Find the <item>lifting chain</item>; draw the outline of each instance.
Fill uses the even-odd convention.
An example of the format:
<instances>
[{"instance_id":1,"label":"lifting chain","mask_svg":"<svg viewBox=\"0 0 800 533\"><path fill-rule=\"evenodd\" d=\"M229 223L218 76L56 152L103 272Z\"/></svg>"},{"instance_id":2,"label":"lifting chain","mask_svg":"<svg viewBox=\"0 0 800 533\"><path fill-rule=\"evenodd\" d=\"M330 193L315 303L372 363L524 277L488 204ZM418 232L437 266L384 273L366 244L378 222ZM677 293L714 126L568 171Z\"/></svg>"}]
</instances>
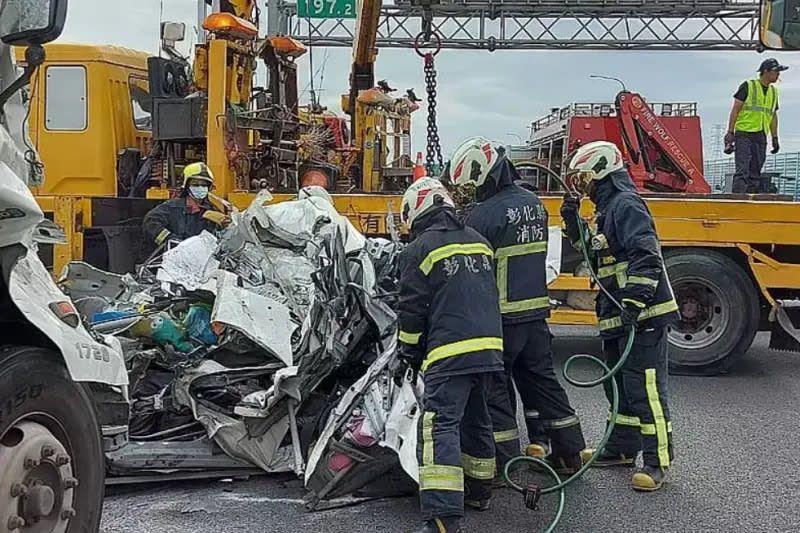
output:
<instances>
[{"instance_id":1,"label":"lifting chain","mask_svg":"<svg viewBox=\"0 0 800 533\"><path fill-rule=\"evenodd\" d=\"M441 48L441 37L435 32L431 33L431 39L425 39L425 32L421 32L416 38L414 44L415 50L424 60L424 68L428 108L427 127L426 168L427 175L434 176L434 169L437 164L440 173L443 166L443 161L437 122L436 103L437 91L436 72L434 58ZM433 51L422 51L422 42L429 42L433 44Z\"/></svg>"}]
</instances>

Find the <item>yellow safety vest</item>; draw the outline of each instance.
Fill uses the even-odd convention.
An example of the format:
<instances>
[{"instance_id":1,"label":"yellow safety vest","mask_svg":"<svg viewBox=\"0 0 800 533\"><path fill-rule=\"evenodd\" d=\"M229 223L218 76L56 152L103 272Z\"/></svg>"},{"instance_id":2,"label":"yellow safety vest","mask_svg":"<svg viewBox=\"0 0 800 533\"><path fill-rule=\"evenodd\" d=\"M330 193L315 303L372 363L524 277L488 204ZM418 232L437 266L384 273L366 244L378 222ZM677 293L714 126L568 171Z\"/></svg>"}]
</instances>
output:
<instances>
[{"instance_id":1,"label":"yellow safety vest","mask_svg":"<svg viewBox=\"0 0 800 533\"><path fill-rule=\"evenodd\" d=\"M766 95L759 80L748 80L748 94L743 106L737 118L735 125L735 131L752 132L764 131L765 134L769 134L772 120L777 105L778 97L778 93L777 88L772 85L767 88Z\"/></svg>"}]
</instances>

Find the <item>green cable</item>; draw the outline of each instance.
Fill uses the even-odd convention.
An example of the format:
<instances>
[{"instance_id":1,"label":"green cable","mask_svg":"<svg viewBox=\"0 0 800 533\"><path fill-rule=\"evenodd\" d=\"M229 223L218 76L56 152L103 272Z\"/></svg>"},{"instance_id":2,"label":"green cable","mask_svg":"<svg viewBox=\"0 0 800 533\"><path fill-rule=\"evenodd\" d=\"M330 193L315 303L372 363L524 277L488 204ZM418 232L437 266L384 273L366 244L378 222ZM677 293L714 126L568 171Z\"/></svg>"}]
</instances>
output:
<instances>
[{"instance_id":1,"label":"green cable","mask_svg":"<svg viewBox=\"0 0 800 533\"><path fill-rule=\"evenodd\" d=\"M559 503L555 516L546 529L544 533L552 533L557 526L562 516L565 505L565 488L581 478L597 459L604 449L614 429L619 408L619 393L617 383L613 378L625 364L632 348L635 337L635 328L631 328L628 334L627 344L616 365L611 369L600 359L589 354L575 354L568 358L562 368L562 373L566 381L573 386L581 388L591 388L610 380L612 392L612 402L610 419L603 437L597 445L593 454L579 470L563 482L557 472L542 458L525 456L514 457L506 465L502 474L504 481L513 489L524 494L526 489L515 483L509 476L510 469L515 463L530 462L542 467L555 480L555 484L540 490L541 495L548 494L558 491L559 495ZM586 360L597 365L603 370L603 374L597 379L583 381L570 377L569 371L573 364L579 360ZM581 249L592 278L617 307L622 308L621 304L607 291L600 282L592 266L588 252L582 218L576 214L580 237ZM556 176L565 190L570 190L560 178Z\"/></svg>"}]
</instances>

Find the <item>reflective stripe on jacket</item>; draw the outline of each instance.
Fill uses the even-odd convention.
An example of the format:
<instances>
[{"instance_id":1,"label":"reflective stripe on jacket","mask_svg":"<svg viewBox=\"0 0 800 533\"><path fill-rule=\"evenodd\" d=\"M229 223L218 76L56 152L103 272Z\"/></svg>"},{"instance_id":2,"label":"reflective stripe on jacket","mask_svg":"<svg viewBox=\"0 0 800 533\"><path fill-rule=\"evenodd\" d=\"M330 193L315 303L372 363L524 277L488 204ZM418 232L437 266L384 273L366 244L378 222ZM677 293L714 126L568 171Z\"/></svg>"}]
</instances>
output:
<instances>
[{"instance_id":1,"label":"reflective stripe on jacket","mask_svg":"<svg viewBox=\"0 0 800 533\"><path fill-rule=\"evenodd\" d=\"M496 277L500 308L504 323L508 324L545 319L551 314L546 279L546 264L548 229L548 214L539 198L534 193L514 185L503 189L471 209L465 220L465 224L475 229L488 240L493 249L496 262Z\"/></svg>"},{"instance_id":2,"label":"reflective stripe on jacket","mask_svg":"<svg viewBox=\"0 0 800 533\"><path fill-rule=\"evenodd\" d=\"M778 100L778 94L777 89L774 85L770 85L765 93L759 80L748 80L748 93L747 98L740 111L735 124L735 130L743 132L757 132L762 131L769 135L773 116L775 112Z\"/></svg>"},{"instance_id":3,"label":"reflective stripe on jacket","mask_svg":"<svg viewBox=\"0 0 800 533\"><path fill-rule=\"evenodd\" d=\"M639 320L642 328L659 327L676 320L678 309L667 274L653 220L645 203L636 192L616 190L611 182L602 181L598 186L604 189L598 207L599 215L597 223L598 233L592 240L592 247L596 260L596 267L599 280L619 303L632 303L642 308ZM601 290L596 301L596 311L601 335L605 337L616 337L624 334L619 309Z\"/></svg>"},{"instance_id":4,"label":"reflective stripe on jacket","mask_svg":"<svg viewBox=\"0 0 800 533\"><path fill-rule=\"evenodd\" d=\"M400 340L404 351L423 361L421 370L428 375L452 375L486 371L502 370L502 325L493 270L492 251L486 241L477 232L458 223L451 210L441 208L416 221L413 229L414 239L405 249L399 259L400 278L399 297Z\"/></svg>"}]
</instances>

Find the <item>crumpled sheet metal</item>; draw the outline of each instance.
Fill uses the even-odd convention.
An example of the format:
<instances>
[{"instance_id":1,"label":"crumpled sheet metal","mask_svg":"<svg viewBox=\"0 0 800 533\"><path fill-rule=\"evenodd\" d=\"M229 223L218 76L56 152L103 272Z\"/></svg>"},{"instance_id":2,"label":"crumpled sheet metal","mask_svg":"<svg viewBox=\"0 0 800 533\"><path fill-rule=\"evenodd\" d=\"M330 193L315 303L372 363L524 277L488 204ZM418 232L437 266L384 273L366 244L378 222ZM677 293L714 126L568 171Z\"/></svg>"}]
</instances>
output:
<instances>
[{"instance_id":1,"label":"crumpled sheet metal","mask_svg":"<svg viewBox=\"0 0 800 533\"><path fill-rule=\"evenodd\" d=\"M324 428L312 450L309 458L308 465L305 471L304 482L306 486L318 467L325 467L319 463L326 451L330 441L334 434L351 416L353 411L362 395L373 382L377 379L380 374L386 370L397 348L397 336L393 335L387 338L382 352L367 370L342 396L339 402L329 415Z\"/></svg>"},{"instance_id":2,"label":"crumpled sheet metal","mask_svg":"<svg viewBox=\"0 0 800 533\"><path fill-rule=\"evenodd\" d=\"M295 316L303 317L307 315L316 290L311 276L317 268L308 257L285 248L267 248L265 252L268 263L272 268L272 272L265 272L268 279L280 287L284 287L289 292L287 304L291 306Z\"/></svg>"},{"instance_id":3,"label":"crumpled sheet metal","mask_svg":"<svg viewBox=\"0 0 800 533\"><path fill-rule=\"evenodd\" d=\"M273 386L268 389L254 392L246 396L234 409L234 413L241 416L253 418L266 418L272 408L282 399L288 396L298 403L302 401L297 365L277 370L273 376Z\"/></svg>"},{"instance_id":4,"label":"crumpled sheet metal","mask_svg":"<svg viewBox=\"0 0 800 533\"><path fill-rule=\"evenodd\" d=\"M293 457L290 446L281 449L280 445L289 430L289 417L285 416L258 437L250 437L245 422L214 410L196 401L190 392L191 385L197 378L213 374L224 374L232 370L214 361L205 360L195 367L188 368L179 376L174 385L175 398L178 403L191 409L194 416L206 429L208 437L213 439L225 453L232 457L247 461L268 472L292 472ZM258 367L237 369L236 371L257 370Z\"/></svg>"},{"instance_id":5,"label":"crumpled sheet metal","mask_svg":"<svg viewBox=\"0 0 800 533\"><path fill-rule=\"evenodd\" d=\"M164 254L161 266L158 271L156 278L162 282L178 284L190 291L202 289L214 292L216 285L210 278L214 272L218 269L219 263L213 256L218 244L216 237L208 232L204 231L199 235L188 238Z\"/></svg>"},{"instance_id":6,"label":"crumpled sheet metal","mask_svg":"<svg viewBox=\"0 0 800 533\"><path fill-rule=\"evenodd\" d=\"M287 307L276 301L236 285L236 275L218 270L218 282L214 306L210 321L222 323L242 333L265 350L279 359L287 366L293 365L293 356L291 338L297 324L292 321Z\"/></svg>"},{"instance_id":7,"label":"crumpled sheet metal","mask_svg":"<svg viewBox=\"0 0 800 533\"><path fill-rule=\"evenodd\" d=\"M260 216L254 219L261 240L273 243L275 245L287 245L294 248L304 248L308 242L313 241L323 224L330 224L331 218L327 210L318 208L310 199L301 200L284 202L261 207L265 216Z\"/></svg>"},{"instance_id":8,"label":"crumpled sheet metal","mask_svg":"<svg viewBox=\"0 0 800 533\"><path fill-rule=\"evenodd\" d=\"M341 215L332 204L322 198L316 197L311 197L301 201L306 201L311 203L318 209L326 212L332 224L338 226L344 241L345 252L350 253L364 248L366 244L366 239L355 227L346 216ZM323 233L330 230L322 228Z\"/></svg>"},{"instance_id":9,"label":"crumpled sheet metal","mask_svg":"<svg viewBox=\"0 0 800 533\"><path fill-rule=\"evenodd\" d=\"M242 216L242 222L249 229L253 229L258 240L265 240L276 245L286 245L299 249L327 234L333 234L337 226L342 233L346 252L348 253L365 248L366 239L352 224L347 217L340 214L333 205L323 198L313 197L266 205L272 198L269 193L259 193Z\"/></svg>"},{"instance_id":10,"label":"crumpled sheet metal","mask_svg":"<svg viewBox=\"0 0 800 533\"><path fill-rule=\"evenodd\" d=\"M422 379L418 377L418 386L419 394L415 393L414 386L407 380L403 381L402 387L394 389L391 408L385 423L385 432L383 440L379 442L379 445L388 447L397 453L402 469L418 484L417 433L418 422L422 407L418 405L417 397L422 398Z\"/></svg>"}]
</instances>

